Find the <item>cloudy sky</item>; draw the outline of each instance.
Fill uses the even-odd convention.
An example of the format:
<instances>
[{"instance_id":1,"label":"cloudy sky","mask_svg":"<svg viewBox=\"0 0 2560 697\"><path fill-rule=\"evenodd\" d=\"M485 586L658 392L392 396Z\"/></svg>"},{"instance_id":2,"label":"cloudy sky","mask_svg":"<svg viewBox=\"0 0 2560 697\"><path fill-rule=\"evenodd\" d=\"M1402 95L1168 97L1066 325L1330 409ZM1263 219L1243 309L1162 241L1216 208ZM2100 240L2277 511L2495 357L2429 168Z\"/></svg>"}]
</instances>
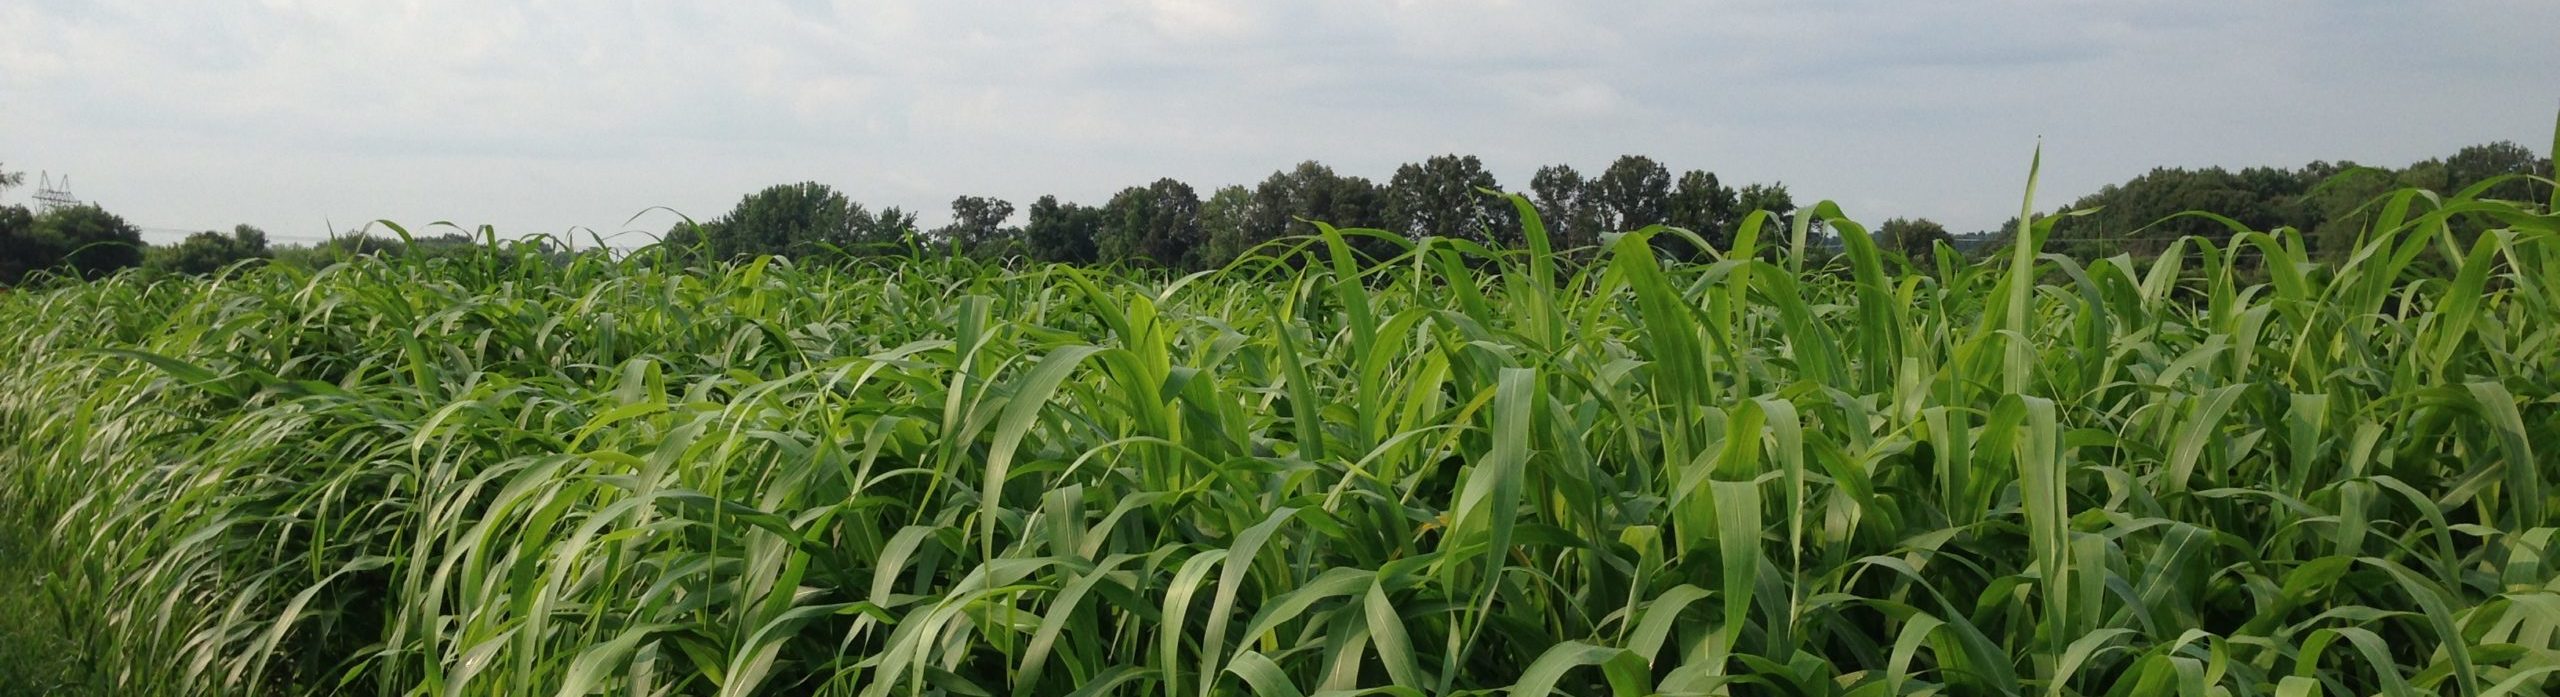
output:
<instances>
[{"instance_id":1,"label":"cloudy sky","mask_svg":"<svg viewBox=\"0 0 2560 697\"><path fill-rule=\"evenodd\" d=\"M504 234L666 227L664 213L625 222L657 205L708 219L760 186L805 179L831 183L868 205L903 205L936 224L955 194L1103 201L1115 189L1169 175L1203 188L1249 182L1305 158L1382 180L1399 163L1450 152L1478 154L1515 189L1541 164L1568 163L1589 172L1628 152L1742 181L1784 181L1800 201L1835 199L1860 219L1926 215L1961 231L1989 227L2015 211L2032 149L2045 146L2044 200L2054 204L2160 165L2293 165L2318 158L2395 165L2502 138L2547 150L2560 100L2560 2L2533 0L2042 1L1641 2L1100 0L1072 2L666 2L8 0L0 3L0 164L72 175L73 191L151 229L203 229L247 221L292 238L375 219L496 225Z\"/></svg>"}]
</instances>

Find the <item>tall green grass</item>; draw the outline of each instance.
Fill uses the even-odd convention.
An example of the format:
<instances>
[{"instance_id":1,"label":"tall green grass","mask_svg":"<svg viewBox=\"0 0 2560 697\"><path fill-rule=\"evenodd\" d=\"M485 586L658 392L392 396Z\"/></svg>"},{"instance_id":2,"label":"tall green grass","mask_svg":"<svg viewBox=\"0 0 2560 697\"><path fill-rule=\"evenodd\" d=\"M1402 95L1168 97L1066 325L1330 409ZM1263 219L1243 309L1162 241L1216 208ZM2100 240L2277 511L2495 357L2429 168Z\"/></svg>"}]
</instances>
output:
<instances>
[{"instance_id":1,"label":"tall green grass","mask_svg":"<svg viewBox=\"0 0 2560 697\"><path fill-rule=\"evenodd\" d=\"M2378 202L2378 225L2344 264L2315 264L2297 231L2240 231L2225 245L2189 239L2153 261L2040 256L2055 219L2037 217L2006 258L1975 266L1945 254L1917 273L1827 203L1786 231L1756 215L1718 261L1665 266L1637 230L1561 263L1526 203L1528 251L1428 240L1376 265L1354 257L1344 229L1213 274L1174 278L927 259L822 269L775 259L687 268L648 254L547 263L527 249L468 258L358 260L308 272L276 266L198 282L119 278L0 297L0 541L9 545L8 625L68 632L37 672L47 690L109 694L697 695L1418 694L2544 694L2560 669L2560 576L2550 486L2560 447L2560 221L2550 206L2408 192ZM1845 239L1838 259L1769 258L1761 248L1818 218Z\"/></svg>"}]
</instances>

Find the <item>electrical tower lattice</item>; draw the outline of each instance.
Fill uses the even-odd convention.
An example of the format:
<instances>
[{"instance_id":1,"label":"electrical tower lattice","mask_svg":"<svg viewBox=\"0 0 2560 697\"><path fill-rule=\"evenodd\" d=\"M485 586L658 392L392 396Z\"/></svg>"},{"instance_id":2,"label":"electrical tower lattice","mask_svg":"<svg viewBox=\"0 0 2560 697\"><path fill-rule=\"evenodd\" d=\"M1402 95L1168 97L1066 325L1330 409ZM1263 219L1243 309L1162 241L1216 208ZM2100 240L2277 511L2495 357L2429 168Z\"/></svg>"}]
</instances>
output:
<instances>
[{"instance_id":1,"label":"electrical tower lattice","mask_svg":"<svg viewBox=\"0 0 2560 697\"><path fill-rule=\"evenodd\" d=\"M49 173L42 173L39 184L32 198L38 202L44 211L50 211L79 206L82 202L69 192L68 174L58 182L50 177Z\"/></svg>"}]
</instances>

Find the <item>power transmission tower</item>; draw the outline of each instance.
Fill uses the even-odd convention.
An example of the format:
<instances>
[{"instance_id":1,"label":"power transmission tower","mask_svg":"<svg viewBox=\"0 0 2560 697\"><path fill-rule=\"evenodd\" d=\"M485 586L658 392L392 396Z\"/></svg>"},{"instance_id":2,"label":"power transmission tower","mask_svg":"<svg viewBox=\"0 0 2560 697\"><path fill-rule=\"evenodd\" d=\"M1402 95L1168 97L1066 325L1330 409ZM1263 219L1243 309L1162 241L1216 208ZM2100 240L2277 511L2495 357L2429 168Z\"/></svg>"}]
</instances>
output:
<instances>
[{"instance_id":1,"label":"power transmission tower","mask_svg":"<svg viewBox=\"0 0 2560 697\"><path fill-rule=\"evenodd\" d=\"M40 182L32 198L39 203L43 211L48 212L64 208L81 206L81 201L72 195L68 188L68 175L58 182L52 179L48 172L40 174Z\"/></svg>"}]
</instances>

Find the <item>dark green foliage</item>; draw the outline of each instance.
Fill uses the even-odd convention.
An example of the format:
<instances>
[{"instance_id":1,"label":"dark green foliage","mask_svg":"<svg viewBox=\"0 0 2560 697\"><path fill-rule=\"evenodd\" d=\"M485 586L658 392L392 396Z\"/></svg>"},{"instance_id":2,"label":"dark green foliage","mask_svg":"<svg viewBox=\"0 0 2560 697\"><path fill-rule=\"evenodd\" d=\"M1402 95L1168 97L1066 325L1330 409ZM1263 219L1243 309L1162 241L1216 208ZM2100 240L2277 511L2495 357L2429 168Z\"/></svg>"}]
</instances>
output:
<instances>
[{"instance_id":1,"label":"dark green foliage","mask_svg":"<svg viewBox=\"0 0 2560 697\"><path fill-rule=\"evenodd\" d=\"M2550 158L2537 155L2530 149L2509 141L2466 147L2444 160L2445 179L2437 189L2448 192L2494 178L2515 175L2537 175L2546 179L2553 176L2553 163ZM2550 195L2551 185L2515 176L2482 192L2484 198L2513 201L2545 201Z\"/></svg>"},{"instance_id":2,"label":"dark green foliage","mask_svg":"<svg viewBox=\"0 0 2560 697\"><path fill-rule=\"evenodd\" d=\"M810 181L797 184L777 185L745 197L726 215L699 226L682 226L671 233L669 240L677 248L696 248L717 259L737 259L760 255L777 255L800 258L819 258L845 254L888 254L906 251L914 231L915 216L891 206L874 213L828 186Z\"/></svg>"},{"instance_id":3,"label":"dark green foliage","mask_svg":"<svg viewBox=\"0 0 2560 697\"><path fill-rule=\"evenodd\" d=\"M1218 189L1202 204L1200 217L1203 236L1206 240L1206 250L1202 257L1203 266L1213 267L1222 266L1246 255L1256 243L1253 239L1249 228L1254 196L1251 190L1241 185L1229 185Z\"/></svg>"},{"instance_id":4,"label":"dark green foliage","mask_svg":"<svg viewBox=\"0 0 2560 697\"><path fill-rule=\"evenodd\" d=\"M732 260L760 254L821 255L840 249L857 255L902 252L911 245L930 245L984 260L1019 257L1046 262L1122 264L1187 271L1217 268L1274 241L1314 237L1317 219L1339 228L1365 229L1345 237L1355 256L1375 260L1393 257L1407 248L1397 241L1439 236L1511 248L1523 245L1517 212L1496 195L1503 187L1476 156L1448 154L1401 166L1384 186L1310 160L1273 173L1254 186L1223 186L1204 198L1189 184L1170 179L1121 190L1101 206L1081 205L1046 195L1023 209L987 196L955 197L950 221L919 240L910 234L916 217L891 207L874 214L830 187L812 183L772 187L745 198L730 213L702 224L677 223L662 238L666 249ZM1541 168L1531 187L1557 249L1596 249L1602 232L1669 223L1692 229L1717 244L1727 244L1743 209L1738 192L1704 171L1687 171L1675 185L1667 169L1645 156L1621 156L1597 179L1585 179L1568 165ZM1686 242L1656 238L1675 259L1695 259ZM1749 189L1792 210L1782 187L1754 187ZM1008 225L1016 211L1027 214L1020 226Z\"/></svg>"},{"instance_id":5,"label":"dark green foliage","mask_svg":"<svg viewBox=\"0 0 2560 697\"><path fill-rule=\"evenodd\" d=\"M933 234L939 243L954 246L970 256L983 259L1002 259L1025 253L1021 229L1004 225L1014 212L1013 204L1002 200L978 196L959 196L951 204L953 221Z\"/></svg>"},{"instance_id":6,"label":"dark green foliage","mask_svg":"<svg viewBox=\"0 0 2560 697\"><path fill-rule=\"evenodd\" d=\"M1764 185L1756 183L1747 185L1736 193L1736 221L1754 212L1767 211L1773 218L1774 222L1762 230L1759 243L1763 249L1775 251L1784 249L1792 243L1792 237L1782 225L1791 220L1796 210L1796 205L1783 182Z\"/></svg>"},{"instance_id":7,"label":"dark green foliage","mask_svg":"<svg viewBox=\"0 0 2560 697\"><path fill-rule=\"evenodd\" d=\"M2169 241L2188 236L2226 239L2232 231L2217 221L2194 217L2169 219L2180 213L2193 210L2213 211L2260 230L2284 226L2298 226L2305 221L2292 200L2309 188L2302 179L2280 169L2250 168L2235 173L2218 167L2199 170L2159 168L2121 184L2111 184L2073 203L2069 209L2093 211L2089 215L2071 220L2061 234L2066 248L2082 242L2095 242L2136 253L2157 254ZM2070 249L2081 254L2095 250Z\"/></svg>"},{"instance_id":8,"label":"dark green foliage","mask_svg":"<svg viewBox=\"0 0 2560 697\"><path fill-rule=\"evenodd\" d=\"M48 236L58 241L65 253L61 263L86 278L94 279L140 264L145 246L138 228L116 215L93 204L58 209L37 217L38 236Z\"/></svg>"},{"instance_id":9,"label":"dark green foliage","mask_svg":"<svg viewBox=\"0 0 2560 697\"><path fill-rule=\"evenodd\" d=\"M249 225L236 225L230 234L208 231L191 234L179 244L172 246L152 247L146 254L145 267L153 271L197 275L212 273L242 261L272 259L275 253L270 248L264 231Z\"/></svg>"},{"instance_id":10,"label":"dark green foliage","mask_svg":"<svg viewBox=\"0 0 2560 697\"><path fill-rule=\"evenodd\" d=\"M1146 187L1130 187L1115 195L1104 209L1104 224L1096 240L1097 249L1104 259L1146 266L1180 269L1197 268L1205 242L1200 225L1201 200L1189 185L1166 177Z\"/></svg>"},{"instance_id":11,"label":"dark green foliage","mask_svg":"<svg viewBox=\"0 0 2560 697\"><path fill-rule=\"evenodd\" d=\"M1716 249L1730 248L1734 226L1739 222L1739 196L1737 190L1722 185L1716 174L1692 169L1681 176L1670 198L1668 224L1694 232ZM1676 235L1656 236L1657 246L1676 259L1697 259L1700 250L1691 249L1689 241Z\"/></svg>"},{"instance_id":12,"label":"dark green foliage","mask_svg":"<svg viewBox=\"0 0 2560 697\"><path fill-rule=\"evenodd\" d=\"M1668 169L1651 158L1637 155L1620 156L1592 182L1588 200L1595 208L1604 229L1612 231L1629 231L1667 222L1670 218L1671 177Z\"/></svg>"},{"instance_id":13,"label":"dark green foliage","mask_svg":"<svg viewBox=\"0 0 2560 697\"><path fill-rule=\"evenodd\" d=\"M57 259L60 253L53 242L37 236L34 213L22 206L0 206L0 286L15 286L29 273L45 267L50 259Z\"/></svg>"},{"instance_id":14,"label":"dark green foliage","mask_svg":"<svg viewBox=\"0 0 2560 697\"><path fill-rule=\"evenodd\" d=\"M39 271L54 271L93 280L141 264L144 246L139 229L118 216L94 205L81 205L32 215L23 207L0 208L0 285L17 285Z\"/></svg>"},{"instance_id":15,"label":"dark green foliage","mask_svg":"<svg viewBox=\"0 0 2560 697\"><path fill-rule=\"evenodd\" d=\"M1290 237L1314 235L1318 231L1308 221L1320 220L1342 228L1376 228L1386 224L1386 195L1369 179L1337 174L1333 169L1315 161L1306 161L1287 171L1274 172L1255 188L1246 221L1244 238L1249 245ZM1357 250L1374 255L1383 250L1365 238L1352 243Z\"/></svg>"},{"instance_id":16,"label":"dark green foliage","mask_svg":"<svg viewBox=\"0 0 2560 697\"><path fill-rule=\"evenodd\" d=\"M1925 218L1914 219L1894 218L1882 223L1876 230L1876 242L1883 248L1923 264L1931 255L1935 245L1942 242L1952 244L1955 239L1943 225Z\"/></svg>"},{"instance_id":17,"label":"dark green foliage","mask_svg":"<svg viewBox=\"0 0 2560 697\"><path fill-rule=\"evenodd\" d=\"M1099 259L1096 241L1103 227L1104 215L1102 210L1073 203L1062 203L1054 196L1042 196L1029 208L1023 234L1025 243L1032 258L1042 261L1064 263L1092 263Z\"/></svg>"},{"instance_id":18,"label":"dark green foliage","mask_svg":"<svg viewBox=\"0 0 2560 697\"><path fill-rule=\"evenodd\" d=\"M1559 249L1587 248L1597 244L1602 225L1598 206L1594 202L1589 181L1570 165L1557 164L1541 167L1533 176L1531 184L1532 198Z\"/></svg>"},{"instance_id":19,"label":"dark green foliage","mask_svg":"<svg viewBox=\"0 0 2560 697\"><path fill-rule=\"evenodd\" d=\"M2551 161L2509 141L2466 147L2448 158L2423 160L2397 170L2363 167L2351 162L2314 162L2295 169L2254 167L2233 171L2222 168L2160 168L2078 199L2063 209L2087 213L2063 222L2055 235L2053 250L2084 259L2126 252L2142 257L2157 254L2175 239L2190 236L2219 240L2230 238L2232 232L2222 221L2178 214L2206 210L2258 230L2290 228L2305 232L2317 256L2337 259L2357 243L2357 236L2372 220L2374 199L2387 190L2414 187L2446 196L2491 179L2506 177L2480 194L2483 199L2535 202L2548 198L2548 185L2520 175L2551 176ZM2449 223L2466 237L2493 222L2458 217Z\"/></svg>"},{"instance_id":20,"label":"dark green foliage","mask_svg":"<svg viewBox=\"0 0 2560 697\"><path fill-rule=\"evenodd\" d=\"M1499 196L1483 193L1487 189L1499 190L1499 185L1476 156L1450 155L1434 156L1421 163L1408 163L1398 168L1386 188L1385 230L1412 239L1440 237L1469 240L1503 246L1519 246L1513 206Z\"/></svg>"}]
</instances>

